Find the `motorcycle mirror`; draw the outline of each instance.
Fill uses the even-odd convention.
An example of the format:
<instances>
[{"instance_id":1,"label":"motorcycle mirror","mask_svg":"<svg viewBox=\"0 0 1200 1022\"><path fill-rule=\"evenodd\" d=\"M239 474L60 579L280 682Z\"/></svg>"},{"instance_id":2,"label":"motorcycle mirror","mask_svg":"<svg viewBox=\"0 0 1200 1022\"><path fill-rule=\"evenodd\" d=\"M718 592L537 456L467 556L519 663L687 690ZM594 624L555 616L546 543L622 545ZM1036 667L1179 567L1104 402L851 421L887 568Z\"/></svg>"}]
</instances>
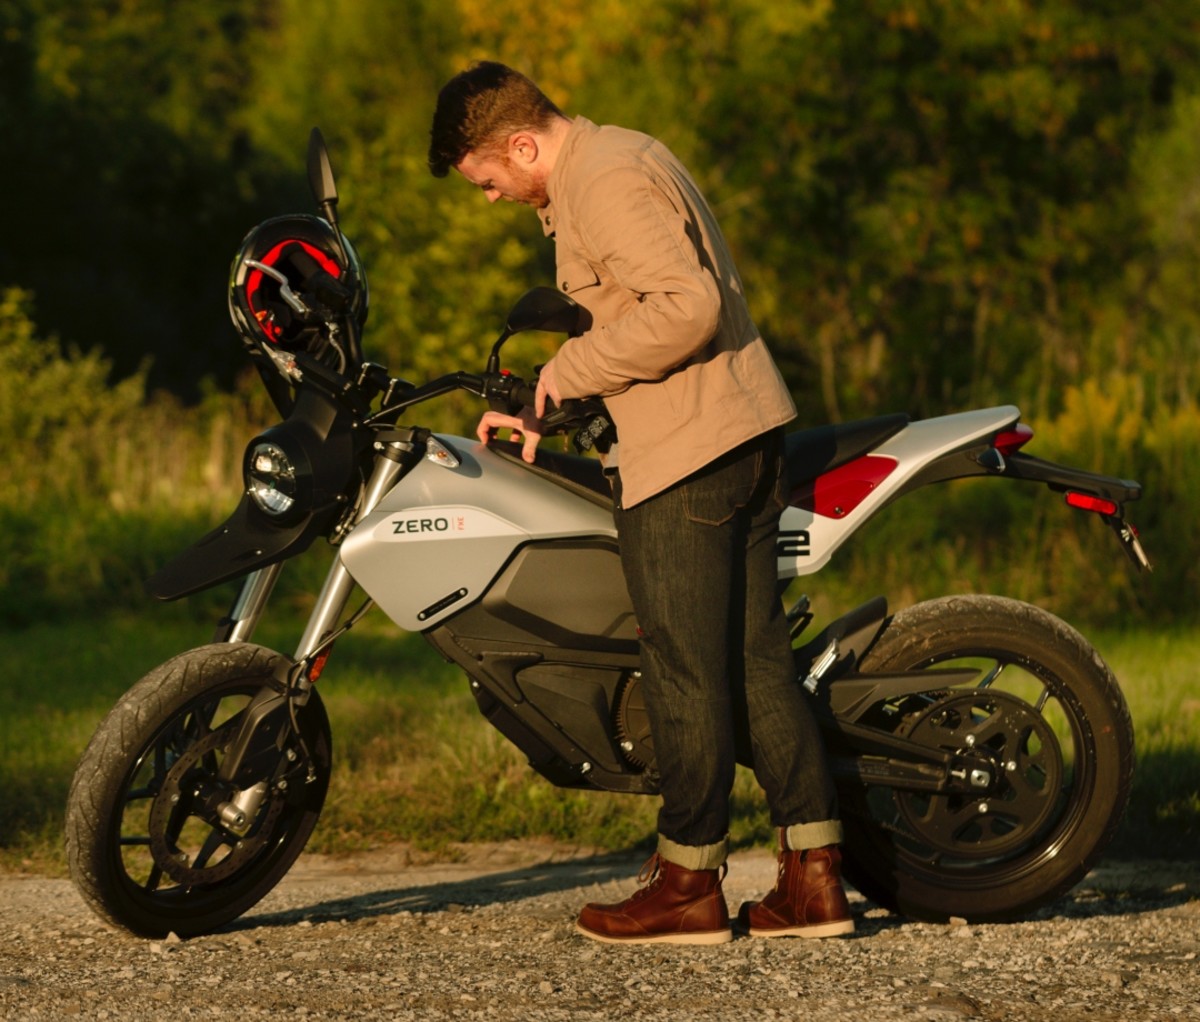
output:
<instances>
[{"instance_id":1,"label":"motorcycle mirror","mask_svg":"<svg viewBox=\"0 0 1200 1022\"><path fill-rule=\"evenodd\" d=\"M323 215L333 228L343 266L348 266L349 262L338 223L337 210L338 196L334 176L322 132L318 127L313 127L310 133L307 156L307 169L310 188L317 204Z\"/></svg>"},{"instance_id":2,"label":"motorcycle mirror","mask_svg":"<svg viewBox=\"0 0 1200 1022\"><path fill-rule=\"evenodd\" d=\"M323 209L328 205L336 205L338 198L334 177L323 136L319 128L314 127L310 134L307 157L307 169L310 188L317 205Z\"/></svg>"},{"instance_id":3,"label":"motorcycle mirror","mask_svg":"<svg viewBox=\"0 0 1200 1022\"><path fill-rule=\"evenodd\" d=\"M499 368L499 350L506 340L516 333L534 330L563 333L571 333L577 328L581 309L573 299L554 288L541 286L528 290L510 310L505 329L493 347L487 363L487 372L497 372Z\"/></svg>"},{"instance_id":4,"label":"motorcycle mirror","mask_svg":"<svg viewBox=\"0 0 1200 1022\"><path fill-rule=\"evenodd\" d=\"M576 302L568 296L551 287L536 287L525 293L513 307L509 314L506 326L509 335L530 330L542 330L550 332L569 333L577 328L580 309Z\"/></svg>"}]
</instances>

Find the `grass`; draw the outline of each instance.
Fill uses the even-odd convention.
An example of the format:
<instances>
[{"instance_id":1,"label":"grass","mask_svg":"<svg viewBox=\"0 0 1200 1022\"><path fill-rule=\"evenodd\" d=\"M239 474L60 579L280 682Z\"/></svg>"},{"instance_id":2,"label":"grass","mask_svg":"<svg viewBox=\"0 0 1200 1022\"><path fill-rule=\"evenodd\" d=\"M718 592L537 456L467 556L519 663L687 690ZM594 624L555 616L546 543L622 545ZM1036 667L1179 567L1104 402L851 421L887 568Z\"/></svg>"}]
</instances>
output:
<instances>
[{"instance_id":1,"label":"grass","mask_svg":"<svg viewBox=\"0 0 1200 1022\"><path fill-rule=\"evenodd\" d=\"M479 716L462 673L436 656L418 636L402 635L378 614L371 614L339 647L320 686L334 727L335 771L326 810L309 847L334 854L403 840L436 852L458 842L544 836L595 848L625 848L653 837L656 799L556 789L533 772L522 756ZM0 727L0 868L63 872L61 814L74 765L90 735L117 697L148 669L177 652L209 640L212 607L151 607L140 617L118 614L37 625L4 633L7 670ZM1092 637L1121 681L1134 717L1139 760L1131 806L1110 854L1123 857L1196 858L1200 835L1200 695L1193 679L1200 648L1200 636L1185 631L1101 633ZM739 770L731 832L735 844L767 843L772 839L765 808L748 773ZM290 651L296 637L277 624L264 628L258 641Z\"/></svg>"}]
</instances>

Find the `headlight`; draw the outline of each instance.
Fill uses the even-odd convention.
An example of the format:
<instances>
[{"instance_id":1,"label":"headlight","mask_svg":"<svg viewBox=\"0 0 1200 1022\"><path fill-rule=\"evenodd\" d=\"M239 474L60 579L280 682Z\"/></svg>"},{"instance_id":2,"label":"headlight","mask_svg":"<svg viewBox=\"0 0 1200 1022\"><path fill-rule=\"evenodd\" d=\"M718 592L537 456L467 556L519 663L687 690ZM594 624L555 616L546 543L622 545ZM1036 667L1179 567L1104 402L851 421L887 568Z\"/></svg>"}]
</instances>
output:
<instances>
[{"instance_id":1,"label":"headlight","mask_svg":"<svg viewBox=\"0 0 1200 1022\"><path fill-rule=\"evenodd\" d=\"M295 506L298 494L298 486L296 469L288 455L279 445L268 441L258 441L249 451L246 464L246 485L248 493L263 512L273 517L284 516Z\"/></svg>"}]
</instances>

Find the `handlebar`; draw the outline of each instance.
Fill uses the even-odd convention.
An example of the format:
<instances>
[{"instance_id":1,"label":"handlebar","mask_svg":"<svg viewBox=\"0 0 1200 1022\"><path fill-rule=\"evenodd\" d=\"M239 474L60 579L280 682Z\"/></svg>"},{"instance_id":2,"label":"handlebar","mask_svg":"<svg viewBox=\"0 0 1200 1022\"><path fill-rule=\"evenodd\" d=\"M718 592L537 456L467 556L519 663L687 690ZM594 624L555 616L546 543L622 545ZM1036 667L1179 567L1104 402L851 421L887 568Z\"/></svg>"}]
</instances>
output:
<instances>
[{"instance_id":1,"label":"handlebar","mask_svg":"<svg viewBox=\"0 0 1200 1022\"><path fill-rule=\"evenodd\" d=\"M514 415L523 407L534 408L536 401L536 386L506 371L478 375L459 372L438 378L420 386L407 388L394 400L385 397L385 407L365 420L365 426L391 419L409 407L454 390L462 389L487 400L492 409ZM570 399L557 406L548 401L548 410L541 420L546 435L577 429L576 446L582 451L595 447L606 451L616 435L602 402L590 399Z\"/></svg>"},{"instance_id":2,"label":"handlebar","mask_svg":"<svg viewBox=\"0 0 1200 1022\"><path fill-rule=\"evenodd\" d=\"M534 407L536 402L536 385L528 383L510 373L502 372L488 373L482 377L483 389L482 396L487 399L492 409L510 414L516 414L522 406Z\"/></svg>"},{"instance_id":3,"label":"handlebar","mask_svg":"<svg viewBox=\"0 0 1200 1022\"><path fill-rule=\"evenodd\" d=\"M484 395L494 410L515 414L523 407L536 408L536 384L529 383L506 372L484 375ZM545 414L540 419L546 434L563 431L580 426L604 408L599 401L567 399L557 405L547 397Z\"/></svg>"}]
</instances>

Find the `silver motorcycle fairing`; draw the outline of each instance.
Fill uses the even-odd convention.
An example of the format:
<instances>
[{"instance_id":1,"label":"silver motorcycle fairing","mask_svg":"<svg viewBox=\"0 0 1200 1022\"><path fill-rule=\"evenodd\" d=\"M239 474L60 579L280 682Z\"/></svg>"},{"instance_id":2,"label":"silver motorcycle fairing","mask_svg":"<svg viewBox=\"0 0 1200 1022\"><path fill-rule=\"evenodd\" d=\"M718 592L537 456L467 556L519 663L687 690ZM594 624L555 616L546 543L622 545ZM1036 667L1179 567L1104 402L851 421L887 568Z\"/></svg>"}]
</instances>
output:
<instances>
[{"instance_id":1,"label":"silver motorcycle fairing","mask_svg":"<svg viewBox=\"0 0 1200 1022\"><path fill-rule=\"evenodd\" d=\"M459 457L458 466L422 461L403 477L356 527L340 547L340 560L359 585L399 627L409 631L425 631L479 599L522 547L539 541L604 539L615 549L616 532L611 512L487 450L481 443L459 437L436 437ZM586 598L586 586L578 585L581 600ZM569 617L572 608L561 608Z\"/></svg>"},{"instance_id":2,"label":"silver motorcycle fairing","mask_svg":"<svg viewBox=\"0 0 1200 1022\"><path fill-rule=\"evenodd\" d=\"M791 497L781 519L778 549L778 577L782 579L815 573L825 566L848 537L881 508L903 492L905 485L927 466L944 457L988 441L997 433L1015 425L1021 415L1015 406L1000 406L912 422L872 451L801 486Z\"/></svg>"},{"instance_id":3,"label":"silver motorcycle fairing","mask_svg":"<svg viewBox=\"0 0 1200 1022\"><path fill-rule=\"evenodd\" d=\"M423 461L399 481L353 531L341 547L341 563L396 624L408 631L425 631L479 599L522 546L543 540L617 538L610 511L464 437L437 437L459 456L458 466ZM799 487L781 518L777 575L781 579L818 572L858 527L899 494L914 476L939 459L984 443L1019 420L1018 408L1002 406L912 422L872 451Z\"/></svg>"}]
</instances>

